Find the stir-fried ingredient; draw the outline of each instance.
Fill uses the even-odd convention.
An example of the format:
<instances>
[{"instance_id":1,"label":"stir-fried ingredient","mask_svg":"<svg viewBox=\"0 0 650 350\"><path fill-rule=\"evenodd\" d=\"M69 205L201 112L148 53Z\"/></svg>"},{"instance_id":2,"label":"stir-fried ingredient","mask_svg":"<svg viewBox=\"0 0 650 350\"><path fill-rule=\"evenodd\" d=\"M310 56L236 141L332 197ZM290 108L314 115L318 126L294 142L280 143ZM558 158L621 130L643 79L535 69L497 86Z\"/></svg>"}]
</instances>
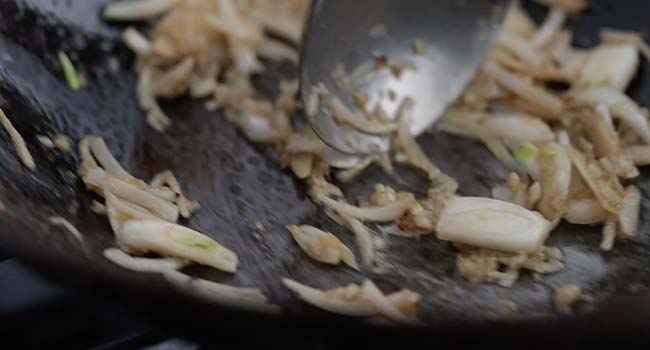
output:
<instances>
[{"instance_id":1,"label":"stir-fried ingredient","mask_svg":"<svg viewBox=\"0 0 650 350\"><path fill-rule=\"evenodd\" d=\"M103 139L95 137L87 137L80 142L79 149L82 161L79 171L86 186L104 198L106 202L103 206L117 239L118 244L129 251L142 252L154 252L164 256L180 258L217 268L229 272L236 272L238 259L236 254L220 245L212 239L196 231L176 224L179 216L188 217L199 207L198 203L183 196L179 183L171 172L165 171L154 177L150 185L136 178L123 169L110 152ZM121 265L137 266L133 259L129 260L111 253L111 257Z\"/></svg>"},{"instance_id":2,"label":"stir-fried ingredient","mask_svg":"<svg viewBox=\"0 0 650 350\"><path fill-rule=\"evenodd\" d=\"M160 220L131 220L124 223L120 231L116 233L118 243L132 251L146 252L151 251L167 256L171 256L190 260L228 272L233 272L237 271L238 260L237 255L233 252L220 245L212 239L198 232L182 226Z\"/></svg>"},{"instance_id":3,"label":"stir-fried ingredient","mask_svg":"<svg viewBox=\"0 0 650 350\"><path fill-rule=\"evenodd\" d=\"M71 234L79 241L83 244L84 240L82 235L80 232L74 225L64 218L56 216L54 216L49 218L49 220L51 224L60 226L64 228Z\"/></svg>"},{"instance_id":4,"label":"stir-fried ingredient","mask_svg":"<svg viewBox=\"0 0 650 350\"><path fill-rule=\"evenodd\" d=\"M419 308L421 296L409 290L404 290L387 295L382 293L371 280L365 280L362 286L354 284L328 291L324 291L303 285L290 279L284 278L283 283L297 294L306 302L324 310L348 316L365 317L380 315L399 323L413 324L417 322L416 318Z\"/></svg>"},{"instance_id":5,"label":"stir-fried ingredient","mask_svg":"<svg viewBox=\"0 0 650 350\"><path fill-rule=\"evenodd\" d=\"M58 55L61 66L66 80L70 88L75 91L79 90L81 87L81 82L74 66L67 54L63 51L59 51Z\"/></svg>"},{"instance_id":6,"label":"stir-fried ingredient","mask_svg":"<svg viewBox=\"0 0 650 350\"><path fill-rule=\"evenodd\" d=\"M24 166L30 170L34 170L36 167L35 163L31 154L27 148L24 140L20 133L16 130L11 122L2 109L0 109L0 122L3 126L8 134L15 147L17 154Z\"/></svg>"},{"instance_id":7,"label":"stir-fried ingredient","mask_svg":"<svg viewBox=\"0 0 650 350\"><path fill-rule=\"evenodd\" d=\"M103 254L106 259L116 264L117 265L126 269L138 272L155 273L162 273L168 270L178 270L189 264L185 260L174 258L150 258L134 257L116 248L111 248L104 250Z\"/></svg>"},{"instance_id":8,"label":"stir-fried ingredient","mask_svg":"<svg viewBox=\"0 0 650 350\"><path fill-rule=\"evenodd\" d=\"M294 239L307 255L316 260L327 264L338 265L341 261L353 268L358 269L355 257L351 250L342 243L336 236L331 233L320 230L312 226L306 225L299 226L293 225L287 226Z\"/></svg>"},{"instance_id":9,"label":"stir-fried ingredient","mask_svg":"<svg viewBox=\"0 0 650 350\"><path fill-rule=\"evenodd\" d=\"M251 288L234 287L198 278L192 277L171 269L163 270L163 275L169 282L169 283L180 291L207 301L216 303L220 305L268 313L279 313L280 309L277 305L269 304L268 300L259 289Z\"/></svg>"},{"instance_id":10,"label":"stir-fried ingredient","mask_svg":"<svg viewBox=\"0 0 650 350\"><path fill-rule=\"evenodd\" d=\"M558 312L565 314L573 314L573 306L578 302L586 298L583 293L581 288L576 285L570 284L559 287L555 289L554 297L554 301L555 307Z\"/></svg>"},{"instance_id":11,"label":"stir-fried ingredient","mask_svg":"<svg viewBox=\"0 0 650 350\"><path fill-rule=\"evenodd\" d=\"M522 207L514 204L487 198L471 197L460 197L449 201L442 213L436 227L437 234L439 239L507 252L529 252L536 251L545 241L551 228L550 223L537 213L529 211Z\"/></svg>"},{"instance_id":12,"label":"stir-fried ingredient","mask_svg":"<svg viewBox=\"0 0 650 350\"><path fill-rule=\"evenodd\" d=\"M458 255L456 263L458 271L468 279L475 283L489 282L498 284L505 287L510 287L515 283L522 269L530 270L539 273L546 274L556 272L564 268L563 259L563 255L560 249L548 247L542 247L537 251L529 253L507 253L491 250L460 247L465 250Z\"/></svg>"}]
</instances>

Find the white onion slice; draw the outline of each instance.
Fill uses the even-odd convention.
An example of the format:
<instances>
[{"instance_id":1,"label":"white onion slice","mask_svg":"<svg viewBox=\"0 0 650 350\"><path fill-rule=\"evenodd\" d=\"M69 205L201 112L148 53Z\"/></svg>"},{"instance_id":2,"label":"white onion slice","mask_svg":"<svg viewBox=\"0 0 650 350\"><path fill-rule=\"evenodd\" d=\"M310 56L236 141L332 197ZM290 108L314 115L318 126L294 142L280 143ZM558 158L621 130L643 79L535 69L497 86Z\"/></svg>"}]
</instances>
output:
<instances>
[{"instance_id":1,"label":"white onion slice","mask_svg":"<svg viewBox=\"0 0 650 350\"><path fill-rule=\"evenodd\" d=\"M122 34L122 39L127 46L138 55L146 55L149 51L151 49L151 45L148 39L136 29L133 27L127 27Z\"/></svg>"},{"instance_id":2,"label":"white onion slice","mask_svg":"<svg viewBox=\"0 0 650 350\"><path fill-rule=\"evenodd\" d=\"M639 56L637 46L629 44L606 44L600 46L589 53L587 60L575 85L577 87L583 87L606 86L621 91L626 90L629 84L636 74L639 64Z\"/></svg>"},{"instance_id":3,"label":"white onion slice","mask_svg":"<svg viewBox=\"0 0 650 350\"><path fill-rule=\"evenodd\" d=\"M170 202L155 196L141 189L137 186L123 181L108 174L99 168L89 170L83 177L84 182L96 188L105 188L108 192L112 193L118 197L143 207L161 219L172 222L177 222L179 213L178 207Z\"/></svg>"},{"instance_id":4,"label":"white onion slice","mask_svg":"<svg viewBox=\"0 0 650 350\"><path fill-rule=\"evenodd\" d=\"M566 19L566 13L560 9L553 7L555 8L551 8L542 25L538 31L532 39L530 45L534 48L538 49L542 48L548 44L553 38L561 29Z\"/></svg>"},{"instance_id":5,"label":"white onion slice","mask_svg":"<svg viewBox=\"0 0 650 350\"><path fill-rule=\"evenodd\" d=\"M258 288L250 288L234 287L198 278L192 277L174 270L167 270L162 273L170 284L180 291L199 298L203 300L225 306L267 313L278 313L282 310L276 305L269 304L267 299Z\"/></svg>"},{"instance_id":6,"label":"white onion slice","mask_svg":"<svg viewBox=\"0 0 650 350\"><path fill-rule=\"evenodd\" d=\"M439 239L507 252L529 252L536 251L544 243L551 229L550 223L539 214L514 204L493 199L474 197L457 197L449 201L440 216L436 229Z\"/></svg>"},{"instance_id":7,"label":"white onion slice","mask_svg":"<svg viewBox=\"0 0 650 350\"><path fill-rule=\"evenodd\" d=\"M36 167L34 160L28 149L24 140L20 134L15 128L11 122L5 114L1 108L0 111L0 122L4 127L11 139L17 152L19 158L25 167L33 171Z\"/></svg>"},{"instance_id":8,"label":"white onion slice","mask_svg":"<svg viewBox=\"0 0 650 350\"><path fill-rule=\"evenodd\" d=\"M410 324L414 325L419 323L417 320L404 314L399 308L395 307L370 279L366 279L362 286L362 292L365 299L370 303L386 317L400 324Z\"/></svg>"},{"instance_id":9,"label":"white onion slice","mask_svg":"<svg viewBox=\"0 0 650 350\"><path fill-rule=\"evenodd\" d=\"M111 248L104 250L103 254L106 259L123 268L137 272L154 273L162 273L168 270L177 270L182 268L187 265L187 261L181 259L171 258L160 258L156 259L148 258L134 257L116 248Z\"/></svg>"},{"instance_id":10,"label":"white onion slice","mask_svg":"<svg viewBox=\"0 0 650 350\"><path fill-rule=\"evenodd\" d=\"M413 196L405 195L397 199L396 201L385 206L377 207L357 207L344 202L335 200L323 194L317 195L318 202L319 201L329 208L345 216L363 221L374 222L384 222L397 220L414 204L415 200Z\"/></svg>"},{"instance_id":11,"label":"white onion slice","mask_svg":"<svg viewBox=\"0 0 650 350\"><path fill-rule=\"evenodd\" d=\"M484 68L485 72L497 80L499 84L509 91L536 106L542 111L549 113L552 115L557 115L561 113L564 107L562 100L552 94L541 87L534 85L521 77L510 72L493 63L487 63Z\"/></svg>"},{"instance_id":12,"label":"white onion slice","mask_svg":"<svg viewBox=\"0 0 650 350\"><path fill-rule=\"evenodd\" d=\"M641 192L634 186L628 186L626 191L619 214L619 221L621 229L624 235L629 237L637 235L642 197Z\"/></svg>"},{"instance_id":13,"label":"white onion slice","mask_svg":"<svg viewBox=\"0 0 650 350\"><path fill-rule=\"evenodd\" d=\"M83 236L77 228L67 220L64 218L56 216L53 216L48 219L51 224L63 227L73 235L76 239L82 243L84 242Z\"/></svg>"},{"instance_id":14,"label":"white onion slice","mask_svg":"<svg viewBox=\"0 0 650 350\"><path fill-rule=\"evenodd\" d=\"M573 199L568 202L567 211L564 217L569 223L576 224L586 225L602 223L607 220L609 214L600 204L596 199L590 198L585 199Z\"/></svg>"},{"instance_id":15,"label":"white onion slice","mask_svg":"<svg viewBox=\"0 0 650 350\"><path fill-rule=\"evenodd\" d=\"M645 143L650 143L650 128L647 118L639 107L637 103L620 91L609 87L596 87L574 92L570 96L573 100L579 104L588 104L596 106L600 104L606 104L608 107L612 116L619 118L625 124L642 138Z\"/></svg>"},{"instance_id":16,"label":"white onion slice","mask_svg":"<svg viewBox=\"0 0 650 350\"><path fill-rule=\"evenodd\" d=\"M176 224L155 220L132 220L123 224L120 231L116 232L118 243L132 250L143 252L152 251L162 255L176 257L194 261L198 263L214 267L223 271L234 273L237 269L238 259L235 253L222 246L212 239L196 231Z\"/></svg>"},{"instance_id":17,"label":"white onion slice","mask_svg":"<svg viewBox=\"0 0 650 350\"><path fill-rule=\"evenodd\" d=\"M354 233L363 264L367 266L372 265L375 259L375 244L369 229L359 220L343 216L344 222L349 229Z\"/></svg>"},{"instance_id":18,"label":"white onion slice","mask_svg":"<svg viewBox=\"0 0 650 350\"><path fill-rule=\"evenodd\" d=\"M542 195L537 207L538 209L548 220L553 221L562 217L566 210L572 171L572 164L564 148L556 144L551 144L544 147L545 151L552 150L552 154L543 154L539 157L540 171L540 182L542 190Z\"/></svg>"},{"instance_id":19,"label":"white onion slice","mask_svg":"<svg viewBox=\"0 0 650 350\"><path fill-rule=\"evenodd\" d=\"M111 20L129 21L150 19L161 15L168 11L182 0L137 0L135 1L122 1L109 4L104 10L103 14L104 18Z\"/></svg>"},{"instance_id":20,"label":"white onion slice","mask_svg":"<svg viewBox=\"0 0 650 350\"><path fill-rule=\"evenodd\" d=\"M336 236L331 233L323 231L312 226L306 225L297 226L295 225L289 225L287 228L294 239L302 249L308 255L313 259L327 264L338 265L341 261L354 269L358 269L355 257L351 250L342 243Z\"/></svg>"}]
</instances>

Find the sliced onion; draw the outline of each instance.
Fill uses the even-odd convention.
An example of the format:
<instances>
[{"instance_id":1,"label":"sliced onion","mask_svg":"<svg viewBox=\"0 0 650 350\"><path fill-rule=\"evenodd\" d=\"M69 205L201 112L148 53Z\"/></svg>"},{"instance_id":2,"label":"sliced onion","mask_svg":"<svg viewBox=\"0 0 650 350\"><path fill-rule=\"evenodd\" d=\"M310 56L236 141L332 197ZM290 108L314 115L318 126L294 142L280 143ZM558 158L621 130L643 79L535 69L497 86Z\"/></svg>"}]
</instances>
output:
<instances>
[{"instance_id":1,"label":"sliced onion","mask_svg":"<svg viewBox=\"0 0 650 350\"><path fill-rule=\"evenodd\" d=\"M502 28L503 31L515 34L527 38L531 37L538 31L535 23L522 7L519 1L515 0L510 2L510 5L507 11Z\"/></svg>"},{"instance_id":2,"label":"sliced onion","mask_svg":"<svg viewBox=\"0 0 650 350\"><path fill-rule=\"evenodd\" d=\"M136 186L109 175L99 168L89 170L83 178L84 182L96 188L105 188L110 192L123 199L143 207L147 209L160 218L167 221L174 222L178 221L179 211L177 206L170 202L155 196L143 190Z\"/></svg>"},{"instance_id":3,"label":"sliced onion","mask_svg":"<svg viewBox=\"0 0 650 350\"><path fill-rule=\"evenodd\" d=\"M395 307L381 291L377 287L370 279L366 279L362 286L363 297L385 316L390 319L398 323L405 324L418 324L417 320L404 314L399 308Z\"/></svg>"},{"instance_id":4,"label":"sliced onion","mask_svg":"<svg viewBox=\"0 0 650 350\"><path fill-rule=\"evenodd\" d=\"M122 1L110 4L104 9L103 16L109 20L130 21L151 19L159 16L168 11L182 0L137 0L135 1Z\"/></svg>"},{"instance_id":5,"label":"sliced onion","mask_svg":"<svg viewBox=\"0 0 650 350\"><path fill-rule=\"evenodd\" d=\"M143 35L139 31L133 27L127 27L122 34L122 38L125 44L134 52L139 55L146 55L149 51L151 49L151 45L148 39Z\"/></svg>"},{"instance_id":6,"label":"sliced onion","mask_svg":"<svg viewBox=\"0 0 650 350\"><path fill-rule=\"evenodd\" d=\"M338 265L341 261L354 269L358 269L355 257L351 250L340 241L336 236L331 233L323 231L315 227L307 225L295 226L297 225L290 225L286 228L291 232L292 236L305 253L313 259L327 264Z\"/></svg>"},{"instance_id":7,"label":"sliced onion","mask_svg":"<svg viewBox=\"0 0 650 350\"><path fill-rule=\"evenodd\" d=\"M187 265L187 262L183 260L174 258L161 258L157 259L134 257L125 253L121 250L116 248L111 248L104 250L103 254L105 258L119 266L132 271L150 273L162 273L168 270L177 270L182 268Z\"/></svg>"},{"instance_id":8,"label":"sliced onion","mask_svg":"<svg viewBox=\"0 0 650 350\"><path fill-rule=\"evenodd\" d=\"M346 107L340 99L334 97L331 99L330 104L331 111L334 118L339 124L347 124L362 132L370 134L381 135L389 134L395 132L397 129L397 124L393 123L387 123L375 122L354 114L351 110Z\"/></svg>"},{"instance_id":9,"label":"sliced onion","mask_svg":"<svg viewBox=\"0 0 650 350\"><path fill-rule=\"evenodd\" d=\"M293 172L299 179L305 179L311 174L314 163L314 155L309 153L301 153L292 155L291 161L290 165Z\"/></svg>"},{"instance_id":10,"label":"sliced onion","mask_svg":"<svg viewBox=\"0 0 650 350\"><path fill-rule=\"evenodd\" d=\"M421 297L417 294L408 290L404 290L385 296L373 285L361 287L353 284L346 287L325 291L306 286L287 278L283 278L282 282L303 300L308 303L324 310L343 315L357 317L368 317L381 314L397 321L402 321L409 324L416 323L414 318L417 313Z\"/></svg>"},{"instance_id":11,"label":"sliced onion","mask_svg":"<svg viewBox=\"0 0 650 350\"><path fill-rule=\"evenodd\" d=\"M0 123L2 124L9 135L16 149L19 158L25 167L31 170L35 170L36 166L32 156L27 148L24 140L18 131L16 130L11 122L2 110L0 108Z\"/></svg>"},{"instance_id":12,"label":"sliced onion","mask_svg":"<svg viewBox=\"0 0 650 350\"><path fill-rule=\"evenodd\" d=\"M582 124L588 137L593 144L596 155L600 157L611 157L615 155L619 152L620 146L619 138L610 115L608 107L602 104L593 109L583 110L581 116Z\"/></svg>"},{"instance_id":13,"label":"sliced onion","mask_svg":"<svg viewBox=\"0 0 650 350\"><path fill-rule=\"evenodd\" d=\"M56 216L53 216L48 219L51 224L63 227L79 241L82 243L84 242L83 236L77 228L67 220L64 218Z\"/></svg>"},{"instance_id":14,"label":"sliced onion","mask_svg":"<svg viewBox=\"0 0 650 350\"><path fill-rule=\"evenodd\" d=\"M377 158L373 157L367 157L364 161L360 163L356 166L348 169L338 171L335 175L338 180L344 183L348 183L352 181L372 164L372 162Z\"/></svg>"},{"instance_id":15,"label":"sliced onion","mask_svg":"<svg viewBox=\"0 0 650 350\"><path fill-rule=\"evenodd\" d=\"M553 299L556 310L562 314L569 315L573 314L572 307L575 303L585 298L579 286L572 284L561 286L555 289Z\"/></svg>"},{"instance_id":16,"label":"sliced onion","mask_svg":"<svg viewBox=\"0 0 650 350\"><path fill-rule=\"evenodd\" d=\"M648 124L647 118L643 113L638 105L631 99L620 91L609 87L596 87L575 92L569 96L578 104L589 104L595 106L601 104L606 104L610 110L611 115L621 119L621 121L629 127L643 139L645 143L650 143L650 127Z\"/></svg>"},{"instance_id":17,"label":"sliced onion","mask_svg":"<svg viewBox=\"0 0 650 350\"><path fill-rule=\"evenodd\" d=\"M136 186L142 190L147 192L152 195L168 201L173 201L175 198L175 192L165 188L155 188L158 186L152 186L148 185L143 181L136 178L123 169L119 163L114 157L107 146L103 139L98 137L88 137L83 139L87 141L90 150L101 166L109 174L123 181ZM83 158L89 157L91 156L85 154Z\"/></svg>"},{"instance_id":18,"label":"sliced onion","mask_svg":"<svg viewBox=\"0 0 650 350\"><path fill-rule=\"evenodd\" d=\"M193 71L195 70L196 62L193 57L188 57L175 65L163 71L155 71L152 82L153 95L157 97L170 98L177 97L183 94L188 90Z\"/></svg>"},{"instance_id":19,"label":"sliced onion","mask_svg":"<svg viewBox=\"0 0 650 350\"><path fill-rule=\"evenodd\" d=\"M146 209L135 204L130 203L120 199L109 191L105 186L102 191L106 201L106 212L110 223L114 233L120 232L122 225L126 222L132 220L161 220L160 218L154 215Z\"/></svg>"},{"instance_id":20,"label":"sliced onion","mask_svg":"<svg viewBox=\"0 0 650 350\"><path fill-rule=\"evenodd\" d=\"M634 186L629 186L626 190L625 196L623 200L621 209L619 215L619 221L621 229L624 235L629 237L637 235L642 197L641 192Z\"/></svg>"},{"instance_id":21,"label":"sliced onion","mask_svg":"<svg viewBox=\"0 0 650 350\"><path fill-rule=\"evenodd\" d=\"M530 252L539 249L546 239L551 229L550 223L537 213L514 204L487 198L471 197L458 197L449 201L441 214L436 227L438 238L444 240L508 252Z\"/></svg>"},{"instance_id":22,"label":"sliced onion","mask_svg":"<svg viewBox=\"0 0 650 350\"><path fill-rule=\"evenodd\" d=\"M483 133L491 135L503 141L509 141L517 143L523 143L527 142L534 143L545 143L554 141L555 135L547 124L539 119L523 114L493 114L487 116L485 120L481 123Z\"/></svg>"},{"instance_id":23,"label":"sliced onion","mask_svg":"<svg viewBox=\"0 0 650 350\"><path fill-rule=\"evenodd\" d=\"M600 204L597 200L590 198L584 199L573 199L568 202L567 212L564 217L569 223L586 225L602 223L608 218L609 214Z\"/></svg>"},{"instance_id":24,"label":"sliced onion","mask_svg":"<svg viewBox=\"0 0 650 350\"><path fill-rule=\"evenodd\" d=\"M326 293L320 290L303 285L287 278L283 278L282 280L286 287L298 294L301 299L310 304L324 310L343 315L358 317L368 317L376 314L376 310L374 306L368 302L362 301L353 302L341 300L330 296Z\"/></svg>"},{"instance_id":25,"label":"sliced onion","mask_svg":"<svg viewBox=\"0 0 650 350\"><path fill-rule=\"evenodd\" d=\"M571 180L572 164L564 148L556 144L545 146L545 149L551 148L555 150L554 155L541 155L539 159L540 161L540 182L542 190L542 195L537 207L539 210L548 220L553 221L562 217L567 208L567 202Z\"/></svg>"},{"instance_id":26,"label":"sliced onion","mask_svg":"<svg viewBox=\"0 0 650 350\"><path fill-rule=\"evenodd\" d=\"M394 202L382 207L357 207L344 202L335 200L325 195L317 195L317 199L327 207L345 216L363 221L374 222L384 222L397 220L412 206L416 199L411 195L405 195L398 199Z\"/></svg>"},{"instance_id":27,"label":"sliced onion","mask_svg":"<svg viewBox=\"0 0 650 350\"><path fill-rule=\"evenodd\" d=\"M375 260L375 244L372 238L370 231L360 220L347 217L343 216L344 222L349 229L354 233L363 264L367 266L371 266Z\"/></svg>"},{"instance_id":28,"label":"sliced onion","mask_svg":"<svg viewBox=\"0 0 650 350\"><path fill-rule=\"evenodd\" d=\"M509 51L531 67L538 68L542 63L542 57L535 47L532 46L530 41L513 33L506 32L502 32L499 36L497 41L499 45Z\"/></svg>"},{"instance_id":29,"label":"sliced onion","mask_svg":"<svg viewBox=\"0 0 650 350\"><path fill-rule=\"evenodd\" d=\"M134 251L146 252L152 251L162 255L181 258L217 268L223 271L234 273L237 269L238 259L235 253L222 246L212 239L196 231L174 224L157 220L133 220L125 223L116 234L120 244Z\"/></svg>"},{"instance_id":30,"label":"sliced onion","mask_svg":"<svg viewBox=\"0 0 650 350\"><path fill-rule=\"evenodd\" d=\"M413 100L409 99L405 99L402 103L398 111L398 141L402 149L406 154L411 164L416 167L424 171L428 174L430 180L435 181L441 187L453 194L458 188L458 183L452 178L445 174L437 167L433 164L419 146L410 131L410 121L413 110L414 104Z\"/></svg>"},{"instance_id":31,"label":"sliced onion","mask_svg":"<svg viewBox=\"0 0 650 350\"><path fill-rule=\"evenodd\" d=\"M596 197L603 208L612 213L616 214L620 211L623 199L624 191L618 180L610 175L606 174L599 164L593 160L588 159L585 155L573 147L569 146L567 153L573 164Z\"/></svg>"},{"instance_id":32,"label":"sliced onion","mask_svg":"<svg viewBox=\"0 0 650 350\"><path fill-rule=\"evenodd\" d=\"M614 248L615 241L617 234L617 225L616 221L612 220L608 220L603 227L602 232L602 239L599 248L604 251L610 251Z\"/></svg>"},{"instance_id":33,"label":"sliced onion","mask_svg":"<svg viewBox=\"0 0 650 350\"><path fill-rule=\"evenodd\" d=\"M257 49L257 54L266 59L280 61L285 60L294 64L299 64L299 56L296 50L280 41L268 39L262 42L260 46Z\"/></svg>"},{"instance_id":34,"label":"sliced onion","mask_svg":"<svg viewBox=\"0 0 650 350\"><path fill-rule=\"evenodd\" d=\"M632 160L635 165L639 166L643 166L650 165L650 145L637 145L633 146L630 146L623 148L620 154Z\"/></svg>"},{"instance_id":35,"label":"sliced onion","mask_svg":"<svg viewBox=\"0 0 650 350\"><path fill-rule=\"evenodd\" d=\"M606 86L621 91L626 90L629 84L635 75L639 65L639 59L638 50L635 45L627 44L605 44L591 51L583 68L580 76L576 83L575 87L583 87Z\"/></svg>"},{"instance_id":36,"label":"sliced onion","mask_svg":"<svg viewBox=\"0 0 650 350\"><path fill-rule=\"evenodd\" d=\"M564 11L554 7L555 8L551 8L542 25L538 31L532 39L530 45L534 48L538 49L542 48L548 44L553 38L561 29L566 19L566 15Z\"/></svg>"},{"instance_id":37,"label":"sliced onion","mask_svg":"<svg viewBox=\"0 0 650 350\"><path fill-rule=\"evenodd\" d=\"M249 288L235 287L189 276L180 272L169 269L162 273L169 283L180 291L199 298L209 302L213 302L220 305L254 311L269 313L279 313L281 310L278 306L269 304L267 299L258 288Z\"/></svg>"},{"instance_id":38,"label":"sliced onion","mask_svg":"<svg viewBox=\"0 0 650 350\"><path fill-rule=\"evenodd\" d=\"M544 111L553 115L557 115L561 113L563 109L563 102L558 98L547 91L543 87L536 86L517 75L513 74L493 63L487 63L483 70L489 75L493 77L507 90L538 107L542 111Z\"/></svg>"}]
</instances>

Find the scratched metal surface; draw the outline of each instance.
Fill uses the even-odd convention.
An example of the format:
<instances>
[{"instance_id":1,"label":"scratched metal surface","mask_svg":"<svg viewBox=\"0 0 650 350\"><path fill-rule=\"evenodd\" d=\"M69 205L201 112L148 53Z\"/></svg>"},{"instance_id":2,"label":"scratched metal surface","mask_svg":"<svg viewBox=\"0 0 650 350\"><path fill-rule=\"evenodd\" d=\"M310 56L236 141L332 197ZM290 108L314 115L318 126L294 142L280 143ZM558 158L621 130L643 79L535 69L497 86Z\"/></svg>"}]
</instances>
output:
<instances>
[{"instance_id":1,"label":"scratched metal surface","mask_svg":"<svg viewBox=\"0 0 650 350\"><path fill-rule=\"evenodd\" d=\"M278 167L274 150L251 144L218 112L206 112L202 103L181 99L163 104L175 123L169 134L160 134L147 128L134 99L134 74L130 68L134 58L118 40L120 27L102 22L96 13L106 1L6 0L0 2L0 104L25 138L38 166L34 173L23 170L4 132L0 138L0 199L8 209L0 214L0 238L3 245L60 281L86 286L101 282L116 289L140 289L143 295L169 289L160 277L128 272L107 262L100 253L115 242L105 218L93 214L88 208L93 196L86 191L76 175L78 156L45 149L35 139L36 134L68 134L75 142L90 134L103 136L121 163L136 175L146 179L162 169L173 169L190 198L199 200L203 208L186 224L207 234L238 253L242 266L233 276L194 266L187 271L196 275L235 285L260 287L275 302L294 314L326 315L301 303L279 282L285 276L318 287L333 287L371 277L386 291L410 287L424 296L421 318L433 325L452 319L483 320L492 318L492 306L500 299L513 299L524 314L533 316L550 311L553 286L575 282L594 298L593 308L599 308L623 296L644 294L650 285L648 201L650 178L647 169L634 183L641 188L645 197L639 237L618 244L612 253L599 252L599 228L563 225L555 231L548 245L561 247L566 257L566 270L549 276L526 274L510 290L493 285L472 285L459 276L454 267L456 251L448 244L427 236L420 241L388 236L379 268L357 272L341 267L332 267L313 262L304 255L283 228L286 223L312 223L331 229L346 243L354 247L352 236L323 217L322 212L305 197L305 188L287 172ZM431 131L418 138L426 153L445 171L459 180L464 195L487 195L493 184L503 181L506 173L483 147L470 140ZM588 46L596 41L596 28L603 26L620 27L648 32L644 14L649 6L642 0L619 2L602 0L594 2L593 11L574 23L577 44ZM408 169L398 169L399 179L373 168L346 189L353 199L365 197L377 181L422 193L426 191L422 177ZM80 92L71 92L61 75L55 52L66 50L90 84ZM45 217L55 214L66 217L82 231L87 242L84 248L63 231L46 226ZM255 83L271 95L279 77L294 75L295 68L287 64L272 64L267 75L257 78ZM642 105L650 105L650 73L645 62L630 91ZM107 70L110 59L118 59L122 68L115 74ZM254 226L257 220L268 230L259 233ZM437 292L446 292L448 300L441 299ZM531 6L540 15L540 8Z\"/></svg>"}]
</instances>

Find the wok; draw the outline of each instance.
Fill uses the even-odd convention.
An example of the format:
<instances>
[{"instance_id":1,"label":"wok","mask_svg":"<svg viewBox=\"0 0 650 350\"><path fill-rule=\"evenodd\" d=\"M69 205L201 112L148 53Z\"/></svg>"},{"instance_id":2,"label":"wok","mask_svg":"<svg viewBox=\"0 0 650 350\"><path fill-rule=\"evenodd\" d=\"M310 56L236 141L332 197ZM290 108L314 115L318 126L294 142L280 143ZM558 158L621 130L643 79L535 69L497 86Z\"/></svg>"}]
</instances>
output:
<instances>
[{"instance_id":1,"label":"wok","mask_svg":"<svg viewBox=\"0 0 650 350\"><path fill-rule=\"evenodd\" d=\"M291 335L293 340L336 333L333 341L345 342L341 335L364 337L364 341L380 343L408 334L422 341L465 344L517 339L535 340L539 345L560 340L569 345L609 338L641 340L648 329L650 273L650 245L648 213L650 174L647 170L634 182L645 195L639 236L618 243L611 253L599 251L600 228L562 224L551 236L549 244L563 249L567 269L549 276L526 274L510 289L492 285L472 285L455 271L455 250L448 244L427 236L420 241L397 237L389 237L380 269L362 269L362 273L312 262L296 245L283 226L292 223L314 224L337 233L345 243L354 246L353 237L324 217L318 207L308 200L303 186L278 166L275 150L248 142L219 112L207 112L202 102L182 98L164 103L164 108L174 120L174 127L165 135L148 128L134 98L133 56L119 40L121 26L103 22L97 14L107 0L0 0L0 105L26 140L38 166L33 173L22 168L4 131L0 140L0 200L7 208L0 212L0 240L2 247L54 281L119 300L141 315L179 333L222 341L237 336L222 329L243 328L248 341L264 342ZM208 304L177 293L160 276L129 272L104 259L101 251L116 244L106 218L94 214L89 208L93 195L86 190L76 174L78 155L45 149L36 140L36 135L68 134L75 142L88 135L103 136L120 162L136 176L146 179L166 168L174 171L189 197L198 200L203 208L186 224L207 234L239 254L241 266L234 276L198 266L185 270L193 275L234 285L258 287L285 311L282 317L263 316ZM283 286L279 278L288 277L315 287L332 287L361 281L364 276L374 279L385 292L407 287L424 295L420 318L428 324L426 329L410 330L331 315L304 304ZM431 130L418 139L425 151L441 169L459 180L462 194L486 196L493 185L504 181L507 173L482 146L467 139ZM591 12L572 22L578 46L591 46L597 42L597 29L606 26L645 32L650 4L643 0L594 0ZM424 178L407 168L398 169L399 177L391 177L374 168L344 190L354 198L366 196L377 181L425 194ZM552 288L568 283L579 284L593 299L575 318L546 317L552 306ZM64 50L87 79L88 85L77 93L68 88L57 61L57 51ZM270 63L267 74L255 78L255 84L266 94L273 95L279 77L295 76L295 68L287 63ZM643 105L650 106L650 73L645 62L629 93ZM520 306L521 320L495 321L492 308L499 299L511 299ZM48 225L47 218L55 214L68 219L84 234L84 246L62 229ZM527 3L539 19L543 17L543 8ZM117 62L121 65L117 73L108 68ZM255 223L260 222L267 230L257 231ZM438 297L443 291L449 298Z\"/></svg>"}]
</instances>

